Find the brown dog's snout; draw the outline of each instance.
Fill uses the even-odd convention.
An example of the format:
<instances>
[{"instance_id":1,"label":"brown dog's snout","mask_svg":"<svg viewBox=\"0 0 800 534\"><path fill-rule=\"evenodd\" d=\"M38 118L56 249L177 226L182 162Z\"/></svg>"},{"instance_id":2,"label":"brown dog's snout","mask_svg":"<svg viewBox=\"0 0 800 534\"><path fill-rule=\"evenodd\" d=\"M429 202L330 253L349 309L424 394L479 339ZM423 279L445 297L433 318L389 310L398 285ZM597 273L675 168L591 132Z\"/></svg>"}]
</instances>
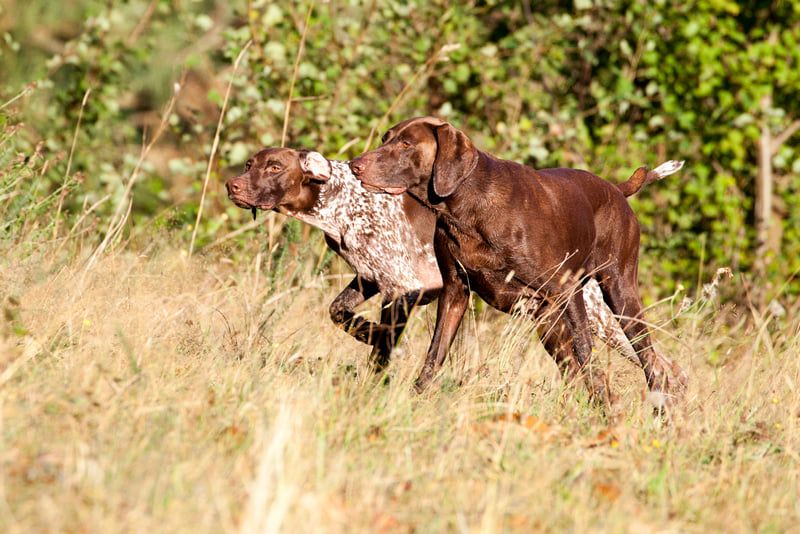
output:
<instances>
[{"instance_id":1,"label":"brown dog's snout","mask_svg":"<svg viewBox=\"0 0 800 534\"><path fill-rule=\"evenodd\" d=\"M242 188L240 183L235 179L231 179L226 182L226 187L229 195L235 195L240 193Z\"/></svg>"},{"instance_id":2,"label":"brown dog's snout","mask_svg":"<svg viewBox=\"0 0 800 534\"><path fill-rule=\"evenodd\" d=\"M351 169L356 176L362 175L365 171L366 165L360 157L351 161L350 164Z\"/></svg>"}]
</instances>

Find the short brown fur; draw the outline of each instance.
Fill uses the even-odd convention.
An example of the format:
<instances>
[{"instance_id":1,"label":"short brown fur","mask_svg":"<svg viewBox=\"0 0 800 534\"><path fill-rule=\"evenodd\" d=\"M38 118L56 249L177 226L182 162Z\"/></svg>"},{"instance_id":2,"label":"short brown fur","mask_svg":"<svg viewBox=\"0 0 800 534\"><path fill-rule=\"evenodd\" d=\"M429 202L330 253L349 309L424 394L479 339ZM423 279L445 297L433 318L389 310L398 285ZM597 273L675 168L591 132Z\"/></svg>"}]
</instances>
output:
<instances>
[{"instance_id":1,"label":"short brown fur","mask_svg":"<svg viewBox=\"0 0 800 534\"><path fill-rule=\"evenodd\" d=\"M425 388L443 363L467 307L469 290L476 291L486 302L498 309L509 313L520 299L537 295L562 313L550 314L543 341L549 352L559 361L571 356L581 368L588 362L593 347L581 291L574 290L590 275L602 286L604 300L618 317L638 355L650 389L671 398L685 390L686 377L679 367L653 351L638 291L639 224L624 195L636 192L648 179L640 170L620 188L586 171L560 168L538 170L479 151L465 134L437 118L426 117L407 120L391 128L384 137L382 146L351 161L351 168L366 186L396 194L406 191L437 214L435 250L444 284L439 300L435 332L416 388ZM603 376L587 378L593 394L604 400L609 396Z\"/></svg>"}]
</instances>

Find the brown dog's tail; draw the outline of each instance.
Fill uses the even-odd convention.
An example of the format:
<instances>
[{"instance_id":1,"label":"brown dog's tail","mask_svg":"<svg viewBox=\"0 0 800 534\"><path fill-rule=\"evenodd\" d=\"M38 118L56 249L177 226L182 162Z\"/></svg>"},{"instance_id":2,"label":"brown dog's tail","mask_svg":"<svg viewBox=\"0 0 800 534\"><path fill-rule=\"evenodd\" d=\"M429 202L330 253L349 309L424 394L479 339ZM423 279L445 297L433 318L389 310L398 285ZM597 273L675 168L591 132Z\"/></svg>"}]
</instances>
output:
<instances>
[{"instance_id":1,"label":"brown dog's tail","mask_svg":"<svg viewBox=\"0 0 800 534\"><path fill-rule=\"evenodd\" d=\"M670 160L649 171L645 166L638 168L628 180L616 185L626 198L638 192L641 188L650 183L675 173L679 171L684 165L684 161Z\"/></svg>"}]
</instances>

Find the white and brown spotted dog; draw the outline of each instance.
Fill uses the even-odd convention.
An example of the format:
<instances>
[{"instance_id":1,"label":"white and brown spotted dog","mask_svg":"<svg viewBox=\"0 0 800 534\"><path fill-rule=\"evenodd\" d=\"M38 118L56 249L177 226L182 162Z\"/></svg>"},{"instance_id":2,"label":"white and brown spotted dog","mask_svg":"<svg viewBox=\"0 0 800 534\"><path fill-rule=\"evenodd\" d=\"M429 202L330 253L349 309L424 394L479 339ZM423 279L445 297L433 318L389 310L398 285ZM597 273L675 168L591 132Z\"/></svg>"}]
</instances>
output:
<instances>
[{"instance_id":1,"label":"white and brown spotted dog","mask_svg":"<svg viewBox=\"0 0 800 534\"><path fill-rule=\"evenodd\" d=\"M282 148L266 148L255 154L246 164L244 173L228 180L226 184L229 198L239 207L252 210L254 217L257 209L278 211L323 230L328 245L350 265L357 275L330 305L331 320L358 340L373 346L372 359L378 369L385 367L414 306L427 303L438 296L442 282L433 251L435 214L407 195L382 195L368 191L354 175L346 162L330 160L315 152ZM605 304L599 287L593 279L582 288L592 329L603 341L629 359L638 361L636 354L609 308ZM356 316L355 308L379 292L383 300L380 325Z\"/></svg>"}]
</instances>

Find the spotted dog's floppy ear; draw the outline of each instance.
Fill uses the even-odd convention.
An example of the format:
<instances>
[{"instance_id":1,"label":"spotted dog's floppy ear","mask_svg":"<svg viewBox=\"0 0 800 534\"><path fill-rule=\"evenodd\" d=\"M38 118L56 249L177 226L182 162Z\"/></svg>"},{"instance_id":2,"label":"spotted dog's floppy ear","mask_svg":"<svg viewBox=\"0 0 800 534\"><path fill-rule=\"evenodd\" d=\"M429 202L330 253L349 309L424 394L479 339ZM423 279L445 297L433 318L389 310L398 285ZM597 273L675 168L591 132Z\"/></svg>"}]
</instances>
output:
<instances>
[{"instance_id":1,"label":"spotted dog's floppy ear","mask_svg":"<svg viewBox=\"0 0 800 534\"><path fill-rule=\"evenodd\" d=\"M437 151L433 167L433 178L432 182L434 193L443 198L451 195L466 177L474 170L478 160L478 153L467 135L446 123L433 129L437 139Z\"/></svg>"},{"instance_id":2,"label":"spotted dog's floppy ear","mask_svg":"<svg viewBox=\"0 0 800 534\"><path fill-rule=\"evenodd\" d=\"M299 156L302 171L306 177L312 180L320 182L327 182L331 176L331 165L329 161L318 152L311 151L309 152L301 152Z\"/></svg>"}]
</instances>

